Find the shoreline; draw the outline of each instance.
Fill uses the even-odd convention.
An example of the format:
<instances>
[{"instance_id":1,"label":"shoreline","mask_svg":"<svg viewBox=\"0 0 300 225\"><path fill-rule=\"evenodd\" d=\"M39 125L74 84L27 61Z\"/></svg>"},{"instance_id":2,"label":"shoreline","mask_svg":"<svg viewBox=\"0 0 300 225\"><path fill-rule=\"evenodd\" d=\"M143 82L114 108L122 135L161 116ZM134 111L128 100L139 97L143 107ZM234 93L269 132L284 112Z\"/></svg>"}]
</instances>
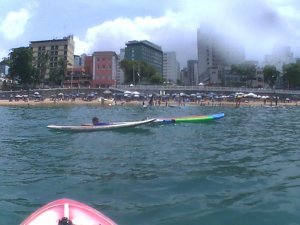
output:
<instances>
[{"instance_id":1,"label":"shoreline","mask_svg":"<svg viewBox=\"0 0 300 225\"><path fill-rule=\"evenodd\" d=\"M20 100L18 101L0 100L0 107L3 106L70 106L81 105L104 106L134 106L143 105L143 100L123 101L115 101L112 99L110 99L103 101L96 100L88 101L77 99L73 101L71 100L64 100L54 101L50 99L46 99L42 101L36 101L32 100L26 101ZM242 107L247 107L251 106L262 107L270 107L275 106L275 102L271 103L270 101L265 102L260 100L243 102L243 101L238 104L238 106L236 102L222 101L213 101L205 100L207 101L195 102L187 102L183 104L178 102L174 101L163 102L160 105L156 104L153 106L162 107L170 107L193 106L216 106L235 107L233 108ZM298 106L297 102L278 102L277 107L283 107ZM148 101L145 101L145 105L148 106Z\"/></svg>"}]
</instances>

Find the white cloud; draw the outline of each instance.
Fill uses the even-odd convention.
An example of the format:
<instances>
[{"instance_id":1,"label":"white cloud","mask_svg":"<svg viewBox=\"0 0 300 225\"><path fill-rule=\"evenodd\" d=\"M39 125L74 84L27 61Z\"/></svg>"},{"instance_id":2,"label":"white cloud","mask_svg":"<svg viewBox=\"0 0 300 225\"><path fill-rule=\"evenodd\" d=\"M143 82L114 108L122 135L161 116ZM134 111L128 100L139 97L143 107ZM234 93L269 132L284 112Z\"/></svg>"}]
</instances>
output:
<instances>
[{"instance_id":1,"label":"white cloud","mask_svg":"<svg viewBox=\"0 0 300 225\"><path fill-rule=\"evenodd\" d=\"M127 41L134 40L148 40L162 47L163 51L176 51L178 58L182 65L189 59L197 59L197 29L202 22L208 21L215 25L220 34L228 36L233 36L247 50L246 55L250 59L262 59L264 54L271 53L273 45L285 45L300 44L299 31L299 14L300 4L298 0L254 0L245 2L238 0L213 0L209 1L201 0L189 0L183 1L177 0L172 0L172 4L160 4L161 9L157 11L157 5L159 1L149 6L146 10L142 9L140 4L134 4L130 13L141 12L140 16L130 17L131 14L126 15L124 11L124 4L120 7L117 3L107 20L104 16L100 18L106 20L98 25L90 27L80 27L85 30L84 36L77 36L75 30L75 54L80 54L85 53L90 54L96 51L114 51L118 53L120 48L124 48ZM92 22L85 24L90 24L96 21L97 16L94 16ZM124 2L118 0L113 2L125 4ZM121 9L123 17L119 17ZM88 16L81 16L87 20ZM147 16L155 14L157 16ZM109 8L108 4L105 8Z\"/></svg>"},{"instance_id":2,"label":"white cloud","mask_svg":"<svg viewBox=\"0 0 300 225\"><path fill-rule=\"evenodd\" d=\"M154 18L149 16L141 17L136 17L132 19L128 18L119 18L104 22L100 25L88 28L85 37L82 39L78 37L74 37L75 43L75 54L79 54L86 53L90 54L96 51L101 51L112 50L118 53L120 49L125 47L125 43L131 40L149 40L161 46L164 49L175 51L185 45L179 44L181 40L186 39L185 32L191 30L191 23L186 22L191 18L185 19L184 14L177 14L167 10L165 16ZM193 31L196 36L196 31L194 28ZM192 44L196 47L196 42Z\"/></svg>"},{"instance_id":3,"label":"white cloud","mask_svg":"<svg viewBox=\"0 0 300 225\"><path fill-rule=\"evenodd\" d=\"M6 14L5 18L1 21L0 26L0 31L4 37L5 38L9 40L15 39L22 35L24 32L30 16L28 9L24 8L23 8L18 11L12 11Z\"/></svg>"},{"instance_id":4,"label":"white cloud","mask_svg":"<svg viewBox=\"0 0 300 225\"><path fill-rule=\"evenodd\" d=\"M124 47L126 42L130 40L134 40L149 39L150 35L153 31L167 25L167 22L165 18L139 17L134 18L136 19L123 18L119 18L109 21L107 21L97 26L92 27L87 30L85 37L83 40L77 37L75 39L75 44L76 54L80 54L84 50L90 53L94 51L105 50L113 50L118 52L120 48Z\"/></svg>"}]
</instances>

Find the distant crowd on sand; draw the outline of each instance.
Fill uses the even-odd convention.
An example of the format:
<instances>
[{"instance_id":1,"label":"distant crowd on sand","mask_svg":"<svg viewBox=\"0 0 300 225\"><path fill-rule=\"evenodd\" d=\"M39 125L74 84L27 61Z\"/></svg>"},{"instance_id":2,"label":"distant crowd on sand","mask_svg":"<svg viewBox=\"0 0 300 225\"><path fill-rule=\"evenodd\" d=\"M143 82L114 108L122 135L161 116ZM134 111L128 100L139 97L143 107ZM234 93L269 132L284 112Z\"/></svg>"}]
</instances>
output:
<instances>
[{"instance_id":1,"label":"distant crowd on sand","mask_svg":"<svg viewBox=\"0 0 300 225\"><path fill-rule=\"evenodd\" d=\"M183 97L175 98L163 98L159 96L152 95L151 97L147 98L120 98L116 99L112 98L107 98L89 95L84 97L65 95L52 96L48 98L46 98L38 94L32 96L20 95L12 96L7 100L0 100L0 105L50 105L79 104L90 104L107 106L120 105L142 105L143 107L154 106L158 106L179 107L188 105L207 106L229 106L237 108L243 106L297 106L297 99L289 100L291 99L281 99L277 97L270 99L261 99L245 98L237 97L234 99L210 98L192 99Z\"/></svg>"}]
</instances>

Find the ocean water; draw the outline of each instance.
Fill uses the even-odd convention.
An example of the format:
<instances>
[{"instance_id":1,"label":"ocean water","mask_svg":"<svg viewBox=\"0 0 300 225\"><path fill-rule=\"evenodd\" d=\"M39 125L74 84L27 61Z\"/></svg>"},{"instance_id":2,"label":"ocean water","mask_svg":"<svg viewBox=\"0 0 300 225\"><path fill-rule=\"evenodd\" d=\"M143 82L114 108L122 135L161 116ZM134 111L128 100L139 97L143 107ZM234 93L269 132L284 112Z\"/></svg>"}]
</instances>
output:
<instances>
[{"instance_id":1,"label":"ocean water","mask_svg":"<svg viewBox=\"0 0 300 225\"><path fill-rule=\"evenodd\" d=\"M126 225L138 224L143 225L194 225L214 225L227 224L256 225L260 224L281 225L287 224L291 225L300 224L300 107L279 108L249 107L239 108L188 106L178 108L156 107L158 108L126 107L69 106L67 107L1 107L0 152L0 224L17 225L35 210L50 201L60 198L71 198L85 203L101 211L119 224ZM227 115L220 120L202 124L150 125L122 130L81 133L73 133L50 131L45 127L49 124L72 125L90 122L93 116L98 116L103 121L125 121L138 120L147 117L165 117L217 113L222 111Z\"/></svg>"}]
</instances>

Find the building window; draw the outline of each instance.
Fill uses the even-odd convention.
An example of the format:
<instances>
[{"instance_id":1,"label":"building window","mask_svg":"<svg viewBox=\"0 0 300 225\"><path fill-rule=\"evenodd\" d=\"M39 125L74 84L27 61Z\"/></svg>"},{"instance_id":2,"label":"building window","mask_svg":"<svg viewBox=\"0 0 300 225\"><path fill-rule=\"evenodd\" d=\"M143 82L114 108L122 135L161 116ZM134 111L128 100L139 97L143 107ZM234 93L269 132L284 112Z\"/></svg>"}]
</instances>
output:
<instances>
[{"instance_id":1,"label":"building window","mask_svg":"<svg viewBox=\"0 0 300 225\"><path fill-rule=\"evenodd\" d=\"M67 49L67 45L66 46L65 44L64 49Z\"/></svg>"},{"instance_id":2,"label":"building window","mask_svg":"<svg viewBox=\"0 0 300 225\"><path fill-rule=\"evenodd\" d=\"M51 46L51 50L54 50L54 46Z\"/></svg>"},{"instance_id":3,"label":"building window","mask_svg":"<svg viewBox=\"0 0 300 225\"><path fill-rule=\"evenodd\" d=\"M97 57L96 59L99 63L100 60L101 59Z\"/></svg>"},{"instance_id":4,"label":"building window","mask_svg":"<svg viewBox=\"0 0 300 225\"><path fill-rule=\"evenodd\" d=\"M55 55L58 55L58 51L55 51Z\"/></svg>"},{"instance_id":5,"label":"building window","mask_svg":"<svg viewBox=\"0 0 300 225\"><path fill-rule=\"evenodd\" d=\"M67 51L64 51L64 55L67 55Z\"/></svg>"}]
</instances>

